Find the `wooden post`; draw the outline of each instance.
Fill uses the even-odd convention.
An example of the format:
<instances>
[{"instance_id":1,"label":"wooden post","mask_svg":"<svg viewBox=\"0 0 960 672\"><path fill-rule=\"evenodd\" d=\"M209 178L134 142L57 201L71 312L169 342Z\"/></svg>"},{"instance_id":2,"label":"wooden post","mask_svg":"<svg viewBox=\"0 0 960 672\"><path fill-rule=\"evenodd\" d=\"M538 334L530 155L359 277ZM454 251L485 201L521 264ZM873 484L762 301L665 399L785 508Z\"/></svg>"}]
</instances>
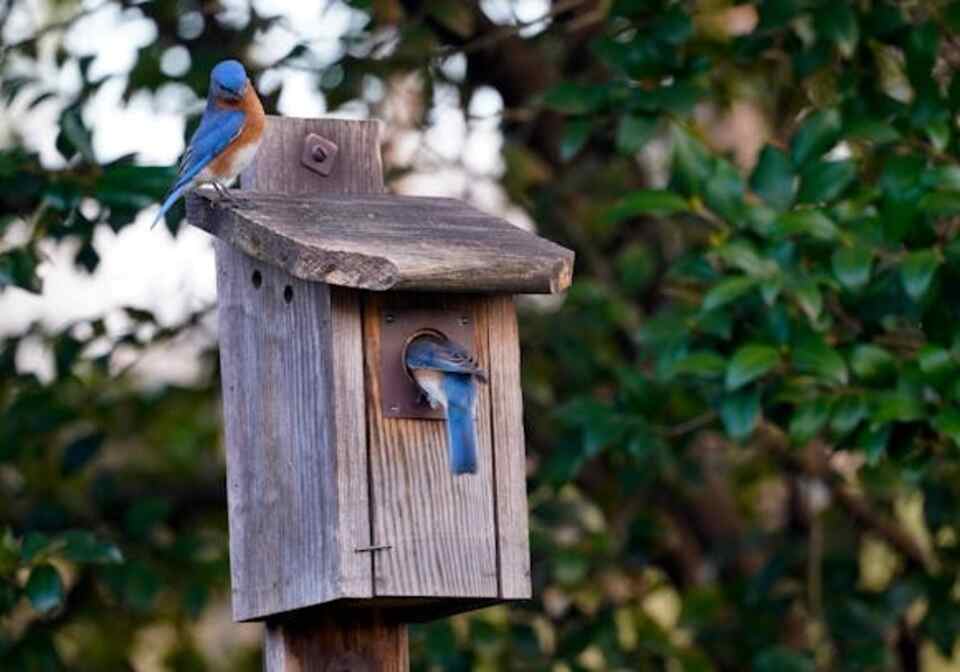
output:
<instances>
[{"instance_id":1,"label":"wooden post","mask_svg":"<svg viewBox=\"0 0 960 672\"><path fill-rule=\"evenodd\" d=\"M254 163L242 177L242 189L279 194L334 194L383 193L384 189L377 122L312 119L269 118L265 138ZM332 606L267 619L265 629L264 672L403 672L409 668L406 624L390 620L377 610ZM366 500L366 437L362 433L366 419L356 416L356 407L363 408L363 378L359 373L355 380L338 382L337 389L354 391L358 399L326 399L311 397L316 405L277 410L276 423L290 426L272 428L281 432L307 431L323 434L323 429L345 424L356 428L358 434L336 459L321 463L303 461L316 467L316 479L333 479L356 484L357 490L348 494L357 500ZM296 295L295 310L316 310L317 340L330 341L334 357L360 357L361 342L357 293L318 283L295 283L290 292ZM361 598L370 584L371 556L349 550L340 559L341 586L333 587ZM303 517L341 517L337 528L354 532L357 547L369 542L368 521L342 519L365 509L360 506L339 506L337 511L314 509L307 500L298 514ZM301 161L307 135L316 133L339 147L326 177L307 168ZM283 555L287 563L292 553L301 553L305 563L317 549L273 548L287 543L323 545L331 540L303 538L296 530L287 530L287 539L263 538L261 552ZM217 241L218 266L237 266L236 257L250 260L224 241ZM282 585L274 592L303 593L305 602L322 593L325 587ZM296 385L298 371L292 370L280 375L279 384ZM236 401L257 393L253 390L236 390ZM264 605L251 605L251 609L270 607L272 595L263 597ZM249 334L222 334L222 338L251 339ZM232 515L256 516L256 511L231 510ZM275 325L279 334L283 332L283 318L278 315ZM262 283L266 289L271 271L263 270ZM229 479L258 477L245 472ZM251 272L244 267L239 273L246 277ZM362 364L352 368L362 374ZM324 390L312 391L323 398ZM276 470L283 465L265 465ZM270 488L269 477L262 487ZM254 547L258 540L246 541ZM276 493L281 499L289 493ZM221 287L221 302L226 298Z\"/></svg>"}]
</instances>

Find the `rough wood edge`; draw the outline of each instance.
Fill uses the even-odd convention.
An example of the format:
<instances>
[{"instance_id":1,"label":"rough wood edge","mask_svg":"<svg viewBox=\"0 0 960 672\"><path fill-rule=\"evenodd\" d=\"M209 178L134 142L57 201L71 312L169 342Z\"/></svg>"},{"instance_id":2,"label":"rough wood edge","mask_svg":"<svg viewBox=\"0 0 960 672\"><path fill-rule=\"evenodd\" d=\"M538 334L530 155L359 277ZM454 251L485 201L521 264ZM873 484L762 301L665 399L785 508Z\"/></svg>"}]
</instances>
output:
<instances>
[{"instance_id":1,"label":"rough wood edge","mask_svg":"<svg viewBox=\"0 0 960 672\"><path fill-rule=\"evenodd\" d=\"M395 265L384 257L349 252L324 250L316 247L305 248L233 211L218 207L210 194L196 193L187 198L187 218L191 224L236 247L253 258L282 268L295 277L308 281L324 282L328 284L375 291L384 291L394 288L399 279L399 271ZM342 268L355 268L354 272L343 272ZM287 260L284 264L278 264L278 258ZM276 250L274 254L267 253L268 248Z\"/></svg>"},{"instance_id":2,"label":"rough wood edge","mask_svg":"<svg viewBox=\"0 0 960 672\"><path fill-rule=\"evenodd\" d=\"M514 274L509 280L499 281L494 278L479 279L473 287L461 285L451 287L443 275L436 278L421 276L405 279L400 269L388 257L345 250L333 250L291 239L244 214L242 197L237 197L235 203L220 204L215 194L200 189L187 198L187 220L193 225L235 246L258 260L278 266L300 279L374 291L399 290L413 291L496 292L543 294L563 293L571 285L575 258L574 252L543 238L538 239L551 252L531 261L521 280ZM397 197L409 200L417 197Z\"/></svg>"},{"instance_id":3,"label":"rough wood edge","mask_svg":"<svg viewBox=\"0 0 960 672\"><path fill-rule=\"evenodd\" d=\"M493 296L486 303L490 323L489 347L491 387L495 392L490 399L494 460L494 481L498 544L498 561L500 573L500 596L504 599L526 599L532 596L531 584L525 454L520 367L519 336L515 306L511 296Z\"/></svg>"},{"instance_id":4,"label":"rough wood edge","mask_svg":"<svg viewBox=\"0 0 960 672\"><path fill-rule=\"evenodd\" d=\"M336 451L337 484L360 484L359 490L337 487L339 566L340 591L344 597L373 597L372 562L357 552L357 548L370 546L372 536L369 513L372 504L370 500L367 455L367 426L363 354L362 299L359 291L340 287L331 287L331 316L334 399L333 433Z\"/></svg>"}]
</instances>

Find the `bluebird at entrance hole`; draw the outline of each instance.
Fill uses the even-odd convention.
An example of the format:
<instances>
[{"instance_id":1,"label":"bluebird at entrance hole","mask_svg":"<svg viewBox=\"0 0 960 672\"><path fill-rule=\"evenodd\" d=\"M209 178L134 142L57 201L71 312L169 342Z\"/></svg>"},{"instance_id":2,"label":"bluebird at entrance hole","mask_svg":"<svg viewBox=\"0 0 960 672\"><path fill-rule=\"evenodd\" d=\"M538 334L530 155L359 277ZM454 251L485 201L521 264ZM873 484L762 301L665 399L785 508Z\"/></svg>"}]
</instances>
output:
<instances>
[{"instance_id":1,"label":"bluebird at entrance hole","mask_svg":"<svg viewBox=\"0 0 960 672\"><path fill-rule=\"evenodd\" d=\"M486 374L478 365L474 357L460 345L438 334L431 333L417 337L406 347L405 364L432 407L442 406L445 411L448 447L451 471L456 475L476 473L477 468L477 440L474 419L474 409L477 393L477 381L486 382Z\"/></svg>"},{"instance_id":2,"label":"bluebird at entrance hole","mask_svg":"<svg viewBox=\"0 0 960 672\"><path fill-rule=\"evenodd\" d=\"M188 190L202 184L211 184L222 197L229 197L226 188L252 162L263 136L265 117L261 103L241 63L235 60L226 60L217 64L212 70L207 102L200 124L191 138L179 165L178 176L154 221L154 227L177 199Z\"/></svg>"}]
</instances>

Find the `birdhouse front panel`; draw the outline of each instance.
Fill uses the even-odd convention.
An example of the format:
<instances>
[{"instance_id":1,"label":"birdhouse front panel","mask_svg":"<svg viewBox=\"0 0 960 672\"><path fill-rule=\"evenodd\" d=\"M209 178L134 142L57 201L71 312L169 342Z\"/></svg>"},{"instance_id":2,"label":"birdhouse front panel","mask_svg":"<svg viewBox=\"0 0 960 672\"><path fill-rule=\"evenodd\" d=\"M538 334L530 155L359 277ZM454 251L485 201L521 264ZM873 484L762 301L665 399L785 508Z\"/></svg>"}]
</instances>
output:
<instances>
[{"instance_id":1,"label":"birdhouse front panel","mask_svg":"<svg viewBox=\"0 0 960 672\"><path fill-rule=\"evenodd\" d=\"M374 593L379 596L397 596L499 598L494 452L490 413L490 385L478 384L474 418L477 452L476 473L454 475L444 416L438 419L390 417L390 412L401 400L384 398L384 388L390 376L409 377L397 348L384 348L384 333L391 328L407 332L410 337L429 329L455 339L453 333L443 333L444 323L452 322L472 334L472 352L481 368L488 370L488 320L483 297L406 293L364 293L364 321L369 455L371 476L373 545L385 547L374 555ZM418 402L427 407L425 398ZM388 356L394 361L380 361Z\"/></svg>"}]
</instances>

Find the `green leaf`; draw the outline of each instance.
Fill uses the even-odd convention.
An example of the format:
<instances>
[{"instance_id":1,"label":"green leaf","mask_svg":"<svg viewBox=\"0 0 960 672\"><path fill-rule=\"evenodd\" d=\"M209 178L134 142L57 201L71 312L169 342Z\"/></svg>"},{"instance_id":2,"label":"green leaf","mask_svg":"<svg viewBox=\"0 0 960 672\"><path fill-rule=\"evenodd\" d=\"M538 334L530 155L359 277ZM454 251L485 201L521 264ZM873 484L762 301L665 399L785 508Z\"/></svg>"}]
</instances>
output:
<instances>
[{"instance_id":1,"label":"green leaf","mask_svg":"<svg viewBox=\"0 0 960 672\"><path fill-rule=\"evenodd\" d=\"M716 249L715 254L728 265L738 269L751 276L770 276L776 273L777 267L775 262L762 258L751 244L744 240L734 240Z\"/></svg>"},{"instance_id":2,"label":"green leaf","mask_svg":"<svg viewBox=\"0 0 960 672\"><path fill-rule=\"evenodd\" d=\"M705 183L703 193L704 200L710 209L722 216L732 219L739 217L739 210L742 206L745 187L742 177L737 168L727 161L718 159L713 162L713 171Z\"/></svg>"},{"instance_id":3,"label":"green leaf","mask_svg":"<svg viewBox=\"0 0 960 672\"><path fill-rule=\"evenodd\" d=\"M832 266L834 275L845 288L855 291L862 289L869 282L872 263L872 255L870 251L862 247L855 246L841 248L835 251L832 257Z\"/></svg>"},{"instance_id":4,"label":"green leaf","mask_svg":"<svg viewBox=\"0 0 960 672\"><path fill-rule=\"evenodd\" d=\"M884 425L875 427L868 426L863 428L857 435L856 444L864 453L868 464L872 466L876 465L885 454L890 436L890 427Z\"/></svg>"},{"instance_id":5,"label":"green leaf","mask_svg":"<svg viewBox=\"0 0 960 672\"><path fill-rule=\"evenodd\" d=\"M937 191L928 193L921 198L920 205L921 210L931 215L938 217L942 216L946 217L960 214L960 191Z\"/></svg>"},{"instance_id":6,"label":"green leaf","mask_svg":"<svg viewBox=\"0 0 960 672\"><path fill-rule=\"evenodd\" d=\"M835 43L841 54L846 58L850 58L855 52L859 38L859 28L856 11L847 3L841 2L827 3L815 16L815 27L820 36Z\"/></svg>"},{"instance_id":7,"label":"green leaf","mask_svg":"<svg viewBox=\"0 0 960 672\"><path fill-rule=\"evenodd\" d=\"M763 375L778 364L780 360L779 351L775 348L770 346L758 344L750 344L742 347L736 352L731 360L726 372L726 379L725 383L728 390L733 391Z\"/></svg>"},{"instance_id":8,"label":"green leaf","mask_svg":"<svg viewBox=\"0 0 960 672\"><path fill-rule=\"evenodd\" d=\"M915 300L920 298L927 292L941 259L934 249L913 252L907 255L901 265L901 277L904 288L909 296Z\"/></svg>"},{"instance_id":9,"label":"green leaf","mask_svg":"<svg viewBox=\"0 0 960 672\"><path fill-rule=\"evenodd\" d=\"M881 347L869 344L856 346L851 355L851 367L859 379L868 380L884 377L894 371L896 360L888 351Z\"/></svg>"},{"instance_id":10,"label":"green leaf","mask_svg":"<svg viewBox=\"0 0 960 672\"><path fill-rule=\"evenodd\" d=\"M832 201L841 195L854 180L857 174L856 164L849 160L841 161L818 161L807 166L802 173L800 187L797 199L798 203L823 203Z\"/></svg>"},{"instance_id":11,"label":"green leaf","mask_svg":"<svg viewBox=\"0 0 960 672\"><path fill-rule=\"evenodd\" d=\"M814 437L826 423L830 415L830 406L829 401L823 398L818 398L812 401L802 404L794 411L789 424L789 433L791 438L798 443L805 443Z\"/></svg>"},{"instance_id":12,"label":"green leaf","mask_svg":"<svg viewBox=\"0 0 960 672\"><path fill-rule=\"evenodd\" d=\"M673 177L682 191L693 193L700 193L713 171L712 164L712 158L704 146L685 129L678 124L672 124L671 129L671 135L673 152L672 157Z\"/></svg>"},{"instance_id":13,"label":"green leaf","mask_svg":"<svg viewBox=\"0 0 960 672\"><path fill-rule=\"evenodd\" d=\"M56 143L57 148L66 159L70 159L78 152L88 164L97 164L92 144L92 138L89 130L84 126L79 108L74 106L65 109L61 116L59 125L60 131Z\"/></svg>"},{"instance_id":14,"label":"green leaf","mask_svg":"<svg viewBox=\"0 0 960 672\"><path fill-rule=\"evenodd\" d=\"M619 152L625 154L632 155L643 149L656 130L658 123L658 117L627 114L621 117L617 127L616 136L616 145Z\"/></svg>"},{"instance_id":15,"label":"green leaf","mask_svg":"<svg viewBox=\"0 0 960 672\"><path fill-rule=\"evenodd\" d=\"M112 544L98 540L94 533L84 530L71 530L64 533L62 537L65 544L62 554L65 558L74 562L97 564L115 564L123 561L123 556L119 549Z\"/></svg>"},{"instance_id":16,"label":"green leaf","mask_svg":"<svg viewBox=\"0 0 960 672\"><path fill-rule=\"evenodd\" d=\"M687 200L681 196L669 191L659 190L642 190L633 192L609 209L604 215L604 220L611 223L617 222L640 215L661 216L667 216L682 212L688 212L691 208Z\"/></svg>"},{"instance_id":17,"label":"green leaf","mask_svg":"<svg viewBox=\"0 0 960 672\"><path fill-rule=\"evenodd\" d=\"M949 437L956 446L960 446L960 410L953 408L947 408L940 413L933 419L932 424L937 431Z\"/></svg>"},{"instance_id":18,"label":"green leaf","mask_svg":"<svg viewBox=\"0 0 960 672\"><path fill-rule=\"evenodd\" d=\"M18 247L0 253L0 291L9 286L14 286L35 293L40 293L42 286L36 272L36 268L38 264L38 259L32 251L25 247Z\"/></svg>"},{"instance_id":19,"label":"green leaf","mask_svg":"<svg viewBox=\"0 0 960 672\"><path fill-rule=\"evenodd\" d=\"M59 574L53 566L48 564L42 564L33 568L25 588L26 595L34 609L41 613L46 613L61 605L63 598L63 585Z\"/></svg>"},{"instance_id":20,"label":"green leaf","mask_svg":"<svg viewBox=\"0 0 960 672\"><path fill-rule=\"evenodd\" d=\"M910 391L905 389L881 392L875 395L875 405L871 419L873 423L900 422L911 422L923 418L925 414L922 401Z\"/></svg>"},{"instance_id":21,"label":"green leaf","mask_svg":"<svg viewBox=\"0 0 960 672\"><path fill-rule=\"evenodd\" d=\"M745 276L738 276L726 279L713 287L705 296L703 300L702 307L702 311L710 311L727 304L743 295L755 287L758 281L754 278Z\"/></svg>"},{"instance_id":22,"label":"green leaf","mask_svg":"<svg viewBox=\"0 0 960 672\"><path fill-rule=\"evenodd\" d=\"M867 416L869 409L866 399L860 394L842 396L834 405L830 426L835 433L842 435L851 432Z\"/></svg>"},{"instance_id":23,"label":"green leaf","mask_svg":"<svg viewBox=\"0 0 960 672\"><path fill-rule=\"evenodd\" d=\"M560 156L563 161L568 161L578 154L586 144L592 132L593 126L593 121L589 118L577 118L568 120L565 125L563 134L560 143Z\"/></svg>"},{"instance_id":24,"label":"green leaf","mask_svg":"<svg viewBox=\"0 0 960 672\"><path fill-rule=\"evenodd\" d=\"M927 374L936 375L941 375L950 371L955 365L950 352L944 348L934 345L926 344L918 351L918 361L921 371Z\"/></svg>"},{"instance_id":25,"label":"green leaf","mask_svg":"<svg viewBox=\"0 0 960 672\"><path fill-rule=\"evenodd\" d=\"M678 374L687 374L707 378L719 377L723 374L726 368L726 360L718 354L712 351L699 351L688 354L673 365L673 373Z\"/></svg>"},{"instance_id":26,"label":"green leaf","mask_svg":"<svg viewBox=\"0 0 960 672\"><path fill-rule=\"evenodd\" d=\"M814 672L816 668L812 659L808 655L785 647L779 646L765 649L753 658L752 672Z\"/></svg>"},{"instance_id":27,"label":"green leaf","mask_svg":"<svg viewBox=\"0 0 960 672\"><path fill-rule=\"evenodd\" d=\"M842 122L840 114L836 109L825 109L810 114L804 121L793 138L791 145L791 156L795 166L800 167L812 159L817 159L834 146L840 137Z\"/></svg>"},{"instance_id":28,"label":"green leaf","mask_svg":"<svg viewBox=\"0 0 960 672\"><path fill-rule=\"evenodd\" d=\"M762 151L750 179L750 187L772 207L779 211L787 210L792 203L796 186L796 177L789 159L783 151L768 144Z\"/></svg>"},{"instance_id":29,"label":"green leaf","mask_svg":"<svg viewBox=\"0 0 960 672\"><path fill-rule=\"evenodd\" d=\"M801 309L810 321L816 321L821 313L823 305L822 295L816 283L811 280L806 280L798 283L793 289L793 293Z\"/></svg>"},{"instance_id":30,"label":"green leaf","mask_svg":"<svg viewBox=\"0 0 960 672\"><path fill-rule=\"evenodd\" d=\"M720 410L720 416L727 434L734 440L741 440L746 438L753 432L757 425L760 417L760 391L753 387L736 392L725 397L721 403Z\"/></svg>"},{"instance_id":31,"label":"green leaf","mask_svg":"<svg viewBox=\"0 0 960 672\"><path fill-rule=\"evenodd\" d=\"M841 355L833 348L821 342L810 340L795 347L793 351L793 364L798 371L811 374L826 383L837 385L846 385L848 381L848 373L846 365Z\"/></svg>"},{"instance_id":32,"label":"green leaf","mask_svg":"<svg viewBox=\"0 0 960 672\"><path fill-rule=\"evenodd\" d=\"M54 543L49 536L43 533L35 531L31 531L26 534L21 545L20 554L22 560L27 563L31 563L43 553L49 549Z\"/></svg>"},{"instance_id":33,"label":"green leaf","mask_svg":"<svg viewBox=\"0 0 960 672\"><path fill-rule=\"evenodd\" d=\"M835 240L838 234L835 223L820 210L816 209L804 209L786 213L780 216L777 221L777 227L781 235L789 236L794 235L807 235L822 240Z\"/></svg>"},{"instance_id":34,"label":"green leaf","mask_svg":"<svg viewBox=\"0 0 960 672\"><path fill-rule=\"evenodd\" d=\"M567 114L584 114L590 112L599 107L601 96L601 90L597 88L570 82L561 82L550 89L544 94L543 103L548 107Z\"/></svg>"}]
</instances>

